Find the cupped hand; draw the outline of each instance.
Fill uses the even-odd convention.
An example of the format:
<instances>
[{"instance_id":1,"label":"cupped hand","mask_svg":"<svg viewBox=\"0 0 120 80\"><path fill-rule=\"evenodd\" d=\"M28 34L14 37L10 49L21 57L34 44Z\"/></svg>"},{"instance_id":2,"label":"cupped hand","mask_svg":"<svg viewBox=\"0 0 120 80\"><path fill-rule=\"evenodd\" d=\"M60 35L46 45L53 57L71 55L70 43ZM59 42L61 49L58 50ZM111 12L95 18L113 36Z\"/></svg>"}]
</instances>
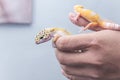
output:
<instances>
[{"instance_id":1,"label":"cupped hand","mask_svg":"<svg viewBox=\"0 0 120 80\"><path fill-rule=\"evenodd\" d=\"M101 31L95 32L87 34L82 34L67 36L61 37L57 40L55 44L56 44L56 55L59 62L61 66L63 74L68 78L71 80L120 80L120 44L120 38L117 36L120 36L120 32L116 31L108 30L103 30Z\"/></svg>"},{"instance_id":2,"label":"cupped hand","mask_svg":"<svg viewBox=\"0 0 120 80\"><path fill-rule=\"evenodd\" d=\"M120 58L120 40L119 35L120 37L120 32L118 31L110 30L106 30L100 27L96 26L97 27L91 27L88 29L93 30L98 32L94 32L86 34L82 34L66 36L58 38L58 39L55 44L56 45L56 49L55 50L56 56L61 66L63 75L69 79L72 80L120 80L120 62L119 64ZM73 24L80 26L85 26L90 22L88 21L82 17L79 17L76 21L76 18L77 14L70 13L69 16L70 19Z\"/></svg>"}]
</instances>

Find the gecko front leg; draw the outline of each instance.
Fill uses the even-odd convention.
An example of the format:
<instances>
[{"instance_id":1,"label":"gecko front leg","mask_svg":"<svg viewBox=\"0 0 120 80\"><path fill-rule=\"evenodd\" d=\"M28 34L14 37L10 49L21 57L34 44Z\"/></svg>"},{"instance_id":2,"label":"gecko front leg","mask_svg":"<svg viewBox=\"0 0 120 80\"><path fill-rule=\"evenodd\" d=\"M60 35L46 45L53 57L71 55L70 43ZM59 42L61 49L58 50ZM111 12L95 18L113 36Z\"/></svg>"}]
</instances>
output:
<instances>
[{"instance_id":1,"label":"gecko front leg","mask_svg":"<svg viewBox=\"0 0 120 80\"><path fill-rule=\"evenodd\" d=\"M85 26L83 30L85 31L86 30L91 27L96 27L98 24L95 22L90 22L89 24Z\"/></svg>"}]
</instances>

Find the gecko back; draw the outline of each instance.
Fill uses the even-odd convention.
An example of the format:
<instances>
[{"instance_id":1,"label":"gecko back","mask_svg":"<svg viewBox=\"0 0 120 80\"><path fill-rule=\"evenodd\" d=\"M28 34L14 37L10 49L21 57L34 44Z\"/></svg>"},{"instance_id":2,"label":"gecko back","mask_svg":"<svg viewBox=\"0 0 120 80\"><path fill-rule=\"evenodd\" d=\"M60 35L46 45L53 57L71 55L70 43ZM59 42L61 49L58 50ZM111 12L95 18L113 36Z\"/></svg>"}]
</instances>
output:
<instances>
[{"instance_id":1,"label":"gecko back","mask_svg":"<svg viewBox=\"0 0 120 80\"><path fill-rule=\"evenodd\" d=\"M78 13L87 20L91 22L100 22L100 18L98 14L91 10L87 9L86 10L83 6L79 5L75 5L74 8L75 12Z\"/></svg>"}]
</instances>

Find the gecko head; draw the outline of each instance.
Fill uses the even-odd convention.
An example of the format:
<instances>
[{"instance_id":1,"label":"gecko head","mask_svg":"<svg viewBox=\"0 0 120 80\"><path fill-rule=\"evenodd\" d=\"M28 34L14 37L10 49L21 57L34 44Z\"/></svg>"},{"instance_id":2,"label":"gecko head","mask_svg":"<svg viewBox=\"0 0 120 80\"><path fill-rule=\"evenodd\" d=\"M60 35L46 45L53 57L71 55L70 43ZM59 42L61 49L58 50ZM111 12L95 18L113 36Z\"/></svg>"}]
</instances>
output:
<instances>
[{"instance_id":1,"label":"gecko head","mask_svg":"<svg viewBox=\"0 0 120 80\"><path fill-rule=\"evenodd\" d=\"M77 12L79 12L79 10L85 8L81 5L75 5L74 7L74 11Z\"/></svg>"},{"instance_id":2,"label":"gecko head","mask_svg":"<svg viewBox=\"0 0 120 80\"><path fill-rule=\"evenodd\" d=\"M49 29L45 29L43 30L36 35L35 39L35 43L38 44L43 43L49 41L52 37L49 31L47 30Z\"/></svg>"}]
</instances>

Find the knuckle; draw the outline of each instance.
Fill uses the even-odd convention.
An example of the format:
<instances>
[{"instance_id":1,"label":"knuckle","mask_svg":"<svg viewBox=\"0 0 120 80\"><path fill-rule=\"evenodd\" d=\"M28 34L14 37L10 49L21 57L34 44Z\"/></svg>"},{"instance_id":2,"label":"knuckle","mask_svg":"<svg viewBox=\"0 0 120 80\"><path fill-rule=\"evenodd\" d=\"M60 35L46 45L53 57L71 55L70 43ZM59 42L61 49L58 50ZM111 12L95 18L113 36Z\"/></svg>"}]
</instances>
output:
<instances>
[{"instance_id":1,"label":"knuckle","mask_svg":"<svg viewBox=\"0 0 120 80\"><path fill-rule=\"evenodd\" d=\"M60 49L64 49L66 45L68 42L64 37L60 37L60 38L57 42L57 48Z\"/></svg>"},{"instance_id":2,"label":"knuckle","mask_svg":"<svg viewBox=\"0 0 120 80\"><path fill-rule=\"evenodd\" d=\"M66 73L64 70L62 70L62 74L66 77L71 80L71 75Z\"/></svg>"},{"instance_id":3,"label":"knuckle","mask_svg":"<svg viewBox=\"0 0 120 80\"><path fill-rule=\"evenodd\" d=\"M100 68L104 63L102 60L101 56L97 55L97 57L93 59L92 64L95 65ZM96 56L96 55L95 54L95 56Z\"/></svg>"},{"instance_id":4,"label":"knuckle","mask_svg":"<svg viewBox=\"0 0 120 80\"><path fill-rule=\"evenodd\" d=\"M66 62L65 58L63 54L57 54L57 58L60 64L66 64Z\"/></svg>"},{"instance_id":5,"label":"knuckle","mask_svg":"<svg viewBox=\"0 0 120 80\"><path fill-rule=\"evenodd\" d=\"M99 45L100 41L101 42L98 38L94 37L91 42L91 44L95 45Z\"/></svg>"},{"instance_id":6,"label":"knuckle","mask_svg":"<svg viewBox=\"0 0 120 80\"><path fill-rule=\"evenodd\" d=\"M92 41L90 42L94 45L100 46L105 44L104 41L106 40L100 37L102 35L98 33L94 33L92 36Z\"/></svg>"},{"instance_id":7,"label":"knuckle","mask_svg":"<svg viewBox=\"0 0 120 80\"><path fill-rule=\"evenodd\" d=\"M70 75L70 70L68 70L68 67L64 66L62 66L62 70L63 69L65 73Z\"/></svg>"},{"instance_id":8,"label":"knuckle","mask_svg":"<svg viewBox=\"0 0 120 80\"><path fill-rule=\"evenodd\" d=\"M90 43L91 46L92 44L92 48L93 48L97 50L101 49L104 43L103 44L104 41L103 40L96 37L94 37Z\"/></svg>"}]
</instances>

